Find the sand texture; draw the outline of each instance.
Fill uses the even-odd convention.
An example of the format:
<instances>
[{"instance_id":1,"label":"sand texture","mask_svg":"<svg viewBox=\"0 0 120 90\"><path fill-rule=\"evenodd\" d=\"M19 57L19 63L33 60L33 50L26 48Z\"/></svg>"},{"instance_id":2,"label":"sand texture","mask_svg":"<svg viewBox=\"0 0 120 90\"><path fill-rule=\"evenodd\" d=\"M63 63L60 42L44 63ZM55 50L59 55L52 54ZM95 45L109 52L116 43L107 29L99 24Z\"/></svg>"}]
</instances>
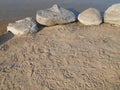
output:
<instances>
[{"instance_id":1,"label":"sand texture","mask_svg":"<svg viewBox=\"0 0 120 90\"><path fill-rule=\"evenodd\" d=\"M99 26L85 26L78 23L72 23L70 24L64 25L60 25L49 27L41 27L39 32L36 34L18 37L19 36L14 36L10 39L6 41L3 41L0 46L0 90L120 90L120 27L116 27L109 24L103 24Z\"/></svg>"}]
</instances>

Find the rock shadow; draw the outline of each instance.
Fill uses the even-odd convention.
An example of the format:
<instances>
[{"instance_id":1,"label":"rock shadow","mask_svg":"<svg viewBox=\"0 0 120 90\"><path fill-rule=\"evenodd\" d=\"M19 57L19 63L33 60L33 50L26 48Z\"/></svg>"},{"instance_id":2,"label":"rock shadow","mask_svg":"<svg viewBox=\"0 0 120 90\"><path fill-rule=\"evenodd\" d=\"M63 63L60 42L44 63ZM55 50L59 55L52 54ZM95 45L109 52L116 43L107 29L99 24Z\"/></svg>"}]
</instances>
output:
<instances>
[{"instance_id":1,"label":"rock shadow","mask_svg":"<svg viewBox=\"0 0 120 90\"><path fill-rule=\"evenodd\" d=\"M37 23L38 31L38 32L42 30L44 30L42 29L47 26L43 25L42 25L37 22L35 23Z\"/></svg>"},{"instance_id":2,"label":"rock shadow","mask_svg":"<svg viewBox=\"0 0 120 90\"><path fill-rule=\"evenodd\" d=\"M67 9L74 13L76 20L77 21L79 20L77 19L79 14L80 13L73 8L71 8Z\"/></svg>"},{"instance_id":3,"label":"rock shadow","mask_svg":"<svg viewBox=\"0 0 120 90\"><path fill-rule=\"evenodd\" d=\"M8 32L0 36L0 45L4 44L6 42L14 37L14 35L10 32Z\"/></svg>"},{"instance_id":4,"label":"rock shadow","mask_svg":"<svg viewBox=\"0 0 120 90\"><path fill-rule=\"evenodd\" d=\"M104 23L104 12L101 12L101 15L103 23Z\"/></svg>"}]
</instances>

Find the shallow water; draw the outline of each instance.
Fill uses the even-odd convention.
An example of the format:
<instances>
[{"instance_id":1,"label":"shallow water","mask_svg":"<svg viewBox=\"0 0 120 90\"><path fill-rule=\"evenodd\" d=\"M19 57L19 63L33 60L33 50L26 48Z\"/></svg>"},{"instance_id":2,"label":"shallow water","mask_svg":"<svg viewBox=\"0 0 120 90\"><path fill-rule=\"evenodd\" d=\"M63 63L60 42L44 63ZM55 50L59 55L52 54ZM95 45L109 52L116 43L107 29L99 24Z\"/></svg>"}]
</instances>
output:
<instances>
[{"instance_id":1,"label":"shallow water","mask_svg":"<svg viewBox=\"0 0 120 90\"><path fill-rule=\"evenodd\" d=\"M90 7L92 7L96 8L102 12L103 12L111 5L115 3L120 3L120 0L0 0L0 20L3 20L11 18L22 18L27 16L34 17L35 17L36 11L41 9L45 9L50 7L54 4L59 4L60 6L64 6L63 7L68 9L73 8L77 10L79 12L80 12Z\"/></svg>"}]
</instances>

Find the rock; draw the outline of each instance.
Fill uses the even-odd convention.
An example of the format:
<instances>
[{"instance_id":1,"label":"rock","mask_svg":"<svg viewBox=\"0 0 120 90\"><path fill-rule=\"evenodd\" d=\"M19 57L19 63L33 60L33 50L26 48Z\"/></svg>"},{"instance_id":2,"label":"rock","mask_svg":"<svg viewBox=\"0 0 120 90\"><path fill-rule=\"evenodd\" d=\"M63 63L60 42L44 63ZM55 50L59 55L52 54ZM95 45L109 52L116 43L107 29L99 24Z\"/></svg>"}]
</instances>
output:
<instances>
[{"instance_id":1,"label":"rock","mask_svg":"<svg viewBox=\"0 0 120 90\"><path fill-rule=\"evenodd\" d=\"M78 19L82 24L87 25L98 25L103 22L102 21L102 20L100 12L96 9L94 8L90 8L84 11L78 15Z\"/></svg>"},{"instance_id":2,"label":"rock","mask_svg":"<svg viewBox=\"0 0 120 90\"><path fill-rule=\"evenodd\" d=\"M120 25L120 3L116 4L114 4L107 9L104 14L104 22L117 25Z\"/></svg>"},{"instance_id":3,"label":"rock","mask_svg":"<svg viewBox=\"0 0 120 90\"><path fill-rule=\"evenodd\" d=\"M31 18L27 17L27 18L20 20L19 20L14 23L9 23L9 25L7 27L7 31L9 31L13 33L15 35L19 35L28 34L29 32L34 33L38 31L37 25L35 21Z\"/></svg>"},{"instance_id":4,"label":"rock","mask_svg":"<svg viewBox=\"0 0 120 90\"><path fill-rule=\"evenodd\" d=\"M41 24L43 25L50 26L59 24L63 24L73 22L76 20L75 17L75 15L73 14L74 13L61 7L55 4L55 6L54 4L51 8L43 10L38 11L36 15L36 21Z\"/></svg>"}]
</instances>

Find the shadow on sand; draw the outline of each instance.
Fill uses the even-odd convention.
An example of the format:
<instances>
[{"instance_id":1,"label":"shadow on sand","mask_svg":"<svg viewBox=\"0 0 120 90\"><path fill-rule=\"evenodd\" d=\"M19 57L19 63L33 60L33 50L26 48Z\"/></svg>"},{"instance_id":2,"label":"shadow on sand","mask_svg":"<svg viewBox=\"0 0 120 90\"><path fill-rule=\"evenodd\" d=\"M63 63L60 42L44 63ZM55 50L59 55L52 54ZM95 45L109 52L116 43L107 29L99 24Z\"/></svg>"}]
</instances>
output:
<instances>
[{"instance_id":1,"label":"shadow on sand","mask_svg":"<svg viewBox=\"0 0 120 90\"><path fill-rule=\"evenodd\" d=\"M14 35L10 32L8 32L0 36L0 45L1 45L14 37Z\"/></svg>"},{"instance_id":2,"label":"shadow on sand","mask_svg":"<svg viewBox=\"0 0 120 90\"><path fill-rule=\"evenodd\" d=\"M10 32L6 32L6 33L0 36L0 45L4 44L6 42L14 37L14 36L15 35ZM41 25L37 23L38 31L38 32L42 30L45 26ZM34 36L35 36L36 33L31 34Z\"/></svg>"}]
</instances>

